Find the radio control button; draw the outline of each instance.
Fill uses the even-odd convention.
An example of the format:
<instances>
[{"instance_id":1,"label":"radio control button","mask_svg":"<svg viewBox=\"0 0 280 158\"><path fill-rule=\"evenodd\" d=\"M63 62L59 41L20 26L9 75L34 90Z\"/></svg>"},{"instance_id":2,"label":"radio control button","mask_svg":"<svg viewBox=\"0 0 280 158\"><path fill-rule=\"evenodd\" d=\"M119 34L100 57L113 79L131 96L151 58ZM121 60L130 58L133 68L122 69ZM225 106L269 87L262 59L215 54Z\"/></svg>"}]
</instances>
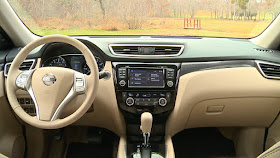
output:
<instances>
[{"instance_id":1,"label":"radio control button","mask_svg":"<svg viewBox=\"0 0 280 158\"><path fill-rule=\"evenodd\" d=\"M125 100L126 102L127 94L126 92L122 92L122 96L124 102Z\"/></svg>"},{"instance_id":2,"label":"radio control button","mask_svg":"<svg viewBox=\"0 0 280 158\"><path fill-rule=\"evenodd\" d=\"M164 98L160 98L159 101L159 105L163 107L166 106L167 102L168 101Z\"/></svg>"},{"instance_id":3,"label":"radio control button","mask_svg":"<svg viewBox=\"0 0 280 158\"><path fill-rule=\"evenodd\" d=\"M152 100L151 98L152 102L158 102L158 98L152 98Z\"/></svg>"},{"instance_id":4,"label":"radio control button","mask_svg":"<svg viewBox=\"0 0 280 158\"><path fill-rule=\"evenodd\" d=\"M171 93L169 92L166 93L166 98L168 102L170 101L171 97Z\"/></svg>"},{"instance_id":5,"label":"radio control button","mask_svg":"<svg viewBox=\"0 0 280 158\"><path fill-rule=\"evenodd\" d=\"M168 81L167 84L168 87L173 87L174 84L173 81Z\"/></svg>"},{"instance_id":6,"label":"radio control button","mask_svg":"<svg viewBox=\"0 0 280 158\"><path fill-rule=\"evenodd\" d=\"M136 101L135 100L135 105L138 106L140 105L140 102Z\"/></svg>"},{"instance_id":7,"label":"radio control button","mask_svg":"<svg viewBox=\"0 0 280 158\"><path fill-rule=\"evenodd\" d=\"M160 93L160 97L165 97L166 96L165 93Z\"/></svg>"},{"instance_id":8,"label":"radio control button","mask_svg":"<svg viewBox=\"0 0 280 158\"><path fill-rule=\"evenodd\" d=\"M123 87L126 85L126 81L125 80L121 80L119 83L120 86Z\"/></svg>"},{"instance_id":9,"label":"radio control button","mask_svg":"<svg viewBox=\"0 0 280 158\"><path fill-rule=\"evenodd\" d=\"M131 106L134 105L134 99L130 97L126 99L126 104L127 106Z\"/></svg>"}]
</instances>

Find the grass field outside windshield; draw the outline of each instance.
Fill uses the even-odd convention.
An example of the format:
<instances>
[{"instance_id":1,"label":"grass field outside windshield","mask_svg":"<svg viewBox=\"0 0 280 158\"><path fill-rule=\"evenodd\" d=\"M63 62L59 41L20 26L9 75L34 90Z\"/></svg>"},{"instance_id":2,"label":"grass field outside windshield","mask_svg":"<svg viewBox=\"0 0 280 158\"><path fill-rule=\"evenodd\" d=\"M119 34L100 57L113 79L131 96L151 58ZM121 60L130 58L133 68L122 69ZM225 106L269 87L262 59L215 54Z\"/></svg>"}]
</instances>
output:
<instances>
[{"instance_id":1,"label":"grass field outside windshield","mask_svg":"<svg viewBox=\"0 0 280 158\"><path fill-rule=\"evenodd\" d=\"M73 35L138 35L197 36L224 37L247 38L254 37L263 32L276 17L280 10L280 0L47 0L8 0L21 19L33 33L40 35L58 34Z\"/></svg>"}]
</instances>

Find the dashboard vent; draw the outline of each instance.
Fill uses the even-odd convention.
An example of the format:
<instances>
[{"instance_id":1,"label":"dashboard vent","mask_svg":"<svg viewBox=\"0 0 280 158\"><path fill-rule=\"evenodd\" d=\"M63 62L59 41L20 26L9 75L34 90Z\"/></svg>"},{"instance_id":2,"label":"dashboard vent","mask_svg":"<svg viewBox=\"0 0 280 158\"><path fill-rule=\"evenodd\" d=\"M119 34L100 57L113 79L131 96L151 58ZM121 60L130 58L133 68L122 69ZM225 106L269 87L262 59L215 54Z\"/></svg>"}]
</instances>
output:
<instances>
[{"instance_id":1,"label":"dashboard vent","mask_svg":"<svg viewBox=\"0 0 280 158\"><path fill-rule=\"evenodd\" d=\"M126 53L126 55L133 54L138 54L138 47L136 46L112 46L112 48L115 54L121 54L125 55Z\"/></svg>"},{"instance_id":2,"label":"dashboard vent","mask_svg":"<svg viewBox=\"0 0 280 158\"><path fill-rule=\"evenodd\" d=\"M256 51L260 52L271 53L275 51L269 49L265 49L255 48Z\"/></svg>"},{"instance_id":3,"label":"dashboard vent","mask_svg":"<svg viewBox=\"0 0 280 158\"><path fill-rule=\"evenodd\" d=\"M179 47L166 47L162 46L164 47L155 47L155 55L159 55L174 54L178 54L180 52L181 48Z\"/></svg>"},{"instance_id":4,"label":"dashboard vent","mask_svg":"<svg viewBox=\"0 0 280 158\"><path fill-rule=\"evenodd\" d=\"M35 66L35 59L30 59L26 60L23 60L25 61L21 64L19 69L23 71L30 70L34 68ZM11 63L7 63L6 65L5 63L4 71L4 75L7 77L9 69L10 69Z\"/></svg>"},{"instance_id":5,"label":"dashboard vent","mask_svg":"<svg viewBox=\"0 0 280 158\"><path fill-rule=\"evenodd\" d=\"M257 61L257 64L259 69L264 77L274 79L280 79L280 64L278 64L267 62Z\"/></svg>"},{"instance_id":6,"label":"dashboard vent","mask_svg":"<svg viewBox=\"0 0 280 158\"><path fill-rule=\"evenodd\" d=\"M182 54L184 47L184 45L145 45L127 44L111 44L110 43L109 48L112 53L112 54L122 56L150 56L148 57L155 56L155 57L162 56L178 56Z\"/></svg>"}]
</instances>

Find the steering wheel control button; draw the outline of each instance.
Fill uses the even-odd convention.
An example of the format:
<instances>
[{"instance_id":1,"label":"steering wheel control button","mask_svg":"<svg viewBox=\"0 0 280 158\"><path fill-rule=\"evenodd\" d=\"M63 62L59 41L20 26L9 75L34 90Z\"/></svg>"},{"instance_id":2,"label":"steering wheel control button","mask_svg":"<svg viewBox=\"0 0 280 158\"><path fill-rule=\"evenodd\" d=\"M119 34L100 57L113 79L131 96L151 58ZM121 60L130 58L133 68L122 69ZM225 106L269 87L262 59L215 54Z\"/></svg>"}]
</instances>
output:
<instances>
[{"instance_id":1,"label":"steering wheel control button","mask_svg":"<svg viewBox=\"0 0 280 158\"><path fill-rule=\"evenodd\" d=\"M126 99L126 105L129 106L133 106L134 104L134 99L130 97Z\"/></svg>"},{"instance_id":2,"label":"steering wheel control button","mask_svg":"<svg viewBox=\"0 0 280 158\"><path fill-rule=\"evenodd\" d=\"M85 89L85 81L84 74L77 72L75 72L74 75L74 80L75 84L74 82L75 89L78 94L80 94L84 93Z\"/></svg>"},{"instance_id":3,"label":"steering wheel control button","mask_svg":"<svg viewBox=\"0 0 280 158\"><path fill-rule=\"evenodd\" d=\"M168 101L164 98L160 98L159 101L159 105L163 107L166 106L167 102Z\"/></svg>"},{"instance_id":4,"label":"steering wheel control button","mask_svg":"<svg viewBox=\"0 0 280 158\"><path fill-rule=\"evenodd\" d=\"M125 80L121 80L119 83L120 86L123 87L126 85L126 81Z\"/></svg>"},{"instance_id":5,"label":"steering wheel control button","mask_svg":"<svg viewBox=\"0 0 280 158\"><path fill-rule=\"evenodd\" d=\"M50 73L49 73L45 75L44 75L42 79L44 84L48 86L49 86L53 85L56 81L56 78L54 74Z\"/></svg>"},{"instance_id":6,"label":"steering wheel control button","mask_svg":"<svg viewBox=\"0 0 280 158\"><path fill-rule=\"evenodd\" d=\"M167 84L167 86L171 88L171 86L172 88L174 84L173 81L168 81Z\"/></svg>"},{"instance_id":7,"label":"steering wheel control button","mask_svg":"<svg viewBox=\"0 0 280 158\"><path fill-rule=\"evenodd\" d=\"M30 71L25 71L20 74L16 79L16 86L21 89L25 90L27 86L30 77L34 71L35 70L28 70Z\"/></svg>"}]
</instances>

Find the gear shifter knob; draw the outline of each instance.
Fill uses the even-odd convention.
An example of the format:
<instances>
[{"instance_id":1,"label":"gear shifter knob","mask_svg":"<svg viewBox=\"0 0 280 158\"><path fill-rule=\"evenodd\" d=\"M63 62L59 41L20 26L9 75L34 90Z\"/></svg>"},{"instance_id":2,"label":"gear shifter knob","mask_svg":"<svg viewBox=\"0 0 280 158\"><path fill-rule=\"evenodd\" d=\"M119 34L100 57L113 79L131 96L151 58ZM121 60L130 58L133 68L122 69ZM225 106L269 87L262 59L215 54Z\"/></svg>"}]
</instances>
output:
<instances>
[{"instance_id":1,"label":"gear shifter knob","mask_svg":"<svg viewBox=\"0 0 280 158\"><path fill-rule=\"evenodd\" d=\"M142 112L141 119L141 124L140 128L142 131L142 133L150 133L151 131L152 126L153 118L152 114L148 112L144 112L143 114Z\"/></svg>"}]
</instances>

